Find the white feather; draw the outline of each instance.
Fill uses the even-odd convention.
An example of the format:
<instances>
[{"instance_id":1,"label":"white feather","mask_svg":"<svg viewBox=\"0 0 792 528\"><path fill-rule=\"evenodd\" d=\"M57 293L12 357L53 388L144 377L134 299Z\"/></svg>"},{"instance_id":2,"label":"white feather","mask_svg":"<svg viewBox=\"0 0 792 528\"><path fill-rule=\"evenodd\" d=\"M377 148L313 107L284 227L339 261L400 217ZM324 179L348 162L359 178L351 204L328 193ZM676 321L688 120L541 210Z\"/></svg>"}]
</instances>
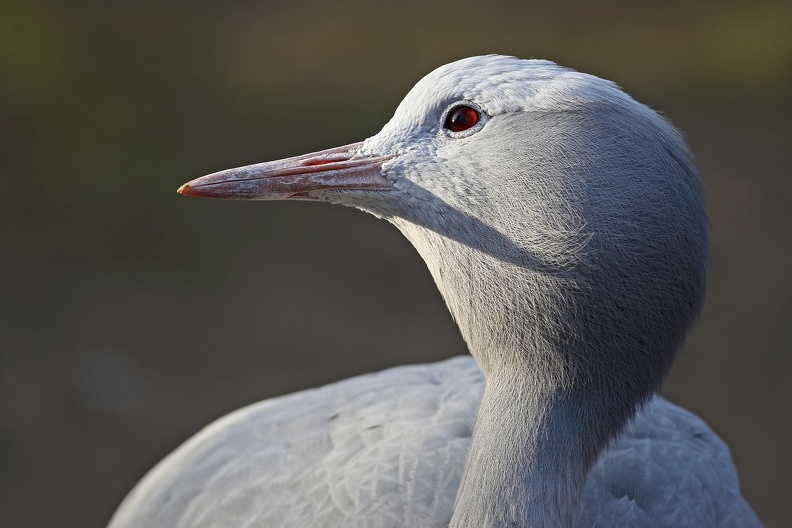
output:
<instances>
[{"instance_id":1,"label":"white feather","mask_svg":"<svg viewBox=\"0 0 792 528\"><path fill-rule=\"evenodd\" d=\"M223 418L194 437L154 469L125 500L111 523L111 527L356 526L695 527L760 526L759 521L740 495L737 478L726 447L699 419L655 395L703 302L708 248L705 213L699 179L683 140L668 122L609 82L544 62L489 55L462 60L433 71L412 89L382 131L364 143L355 160L377 164L389 184L368 178L378 190L317 187L299 195L357 207L394 223L423 256L473 356L431 365L395 369L256 404ZM260 184L260 171L289 166L289 161L228 171L231 186L240 185L248 198ZM462 104L480 110L480 121L468 130L454 134L444 127L446 113ZM260 199L290 197L287 179L274 193L262 193ZM213 186L227 173L209 176Z\"/></svg>"}]
</instances>

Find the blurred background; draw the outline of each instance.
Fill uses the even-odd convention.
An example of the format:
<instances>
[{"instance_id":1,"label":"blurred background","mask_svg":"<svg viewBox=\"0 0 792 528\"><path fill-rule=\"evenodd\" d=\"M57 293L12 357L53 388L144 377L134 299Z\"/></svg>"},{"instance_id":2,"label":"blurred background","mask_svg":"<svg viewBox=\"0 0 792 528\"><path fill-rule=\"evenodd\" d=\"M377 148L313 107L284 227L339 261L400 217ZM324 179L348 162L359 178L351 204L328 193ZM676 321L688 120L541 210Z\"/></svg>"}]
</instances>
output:
<instances>
[{"instance_id":1,"label":"blurred background","mask_svg":"<svg viewBox=\"0 0 792 528\"><path fill-rule=\"evenodd\" d=\"M174 191L184 181L216 170L352 142L377 133L411 85L435 67L463 56L493 52L548 59L619 82L630 94L667 114L687 136L706 184L711 218L712 260L707 306L664 391L667 397L701 415L731 447L746 495L768 527L789 526L792 482L792 353L792 212L792 2L494 2L450 1L426 2L211 1L131 2L5 0L0 6L0 498L0 525L11 527L102 527L124 496L152 465L211 420L246 403L394 365L438 360L467 352L426 270L411 246L388 224L354 210L313 203L231 203L181 198Z\"/></svg>"}]
</instances>

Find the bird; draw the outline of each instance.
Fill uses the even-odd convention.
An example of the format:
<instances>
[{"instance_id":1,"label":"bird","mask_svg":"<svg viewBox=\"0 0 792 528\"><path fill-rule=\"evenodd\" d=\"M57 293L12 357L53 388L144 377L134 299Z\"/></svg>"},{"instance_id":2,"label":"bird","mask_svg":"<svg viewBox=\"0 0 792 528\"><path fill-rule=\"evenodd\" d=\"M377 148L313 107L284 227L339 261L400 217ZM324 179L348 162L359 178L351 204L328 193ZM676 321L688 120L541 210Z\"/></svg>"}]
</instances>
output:
<instances>
[{"instance_id":1,"label":"bird","mask_svg":"<svg viewBox=\"0 0 792 528\"><path fill-rule=\"evenodd\" d=\"M154 467L121 503L109 527L499 527L754 527L762 524L740 491L738 477L726 445L700 418L660 397L657 393L703 304L708 260L707 220L701 181L682 136L669 121L612 82L544 60L486 55L462 59L437 68L414 85L380 132L362 142L290 158L221 171L188 182L177 191L182 195L222 199L319 201L354 207L390 222L409 240L424 260L471 354L433 364L403 366L252 404L211 423Z\"/></svg>"}]
</instances>

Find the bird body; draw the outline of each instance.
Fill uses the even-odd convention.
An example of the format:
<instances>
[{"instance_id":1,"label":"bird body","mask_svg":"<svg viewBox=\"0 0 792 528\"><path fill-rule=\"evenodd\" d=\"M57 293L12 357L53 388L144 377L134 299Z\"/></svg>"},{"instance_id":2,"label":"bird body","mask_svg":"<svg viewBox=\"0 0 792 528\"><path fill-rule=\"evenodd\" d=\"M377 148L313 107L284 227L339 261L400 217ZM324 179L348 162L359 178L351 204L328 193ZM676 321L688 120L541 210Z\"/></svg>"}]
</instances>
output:
<instances>
[{"instance_id":1,"label":"bird body","mask_svg":"<svg viewBox=\"0 0 792 528\"><path fill-rule=\"evenodd\" d=\"M234 526L331 527L446 527L449 523L484 386L484 377L471 356L462 356L434 364L399 367L253 404L223 417L193 437L154 468L123 503L112 526L169 526L173 528L201 528ZM583 495L580 527L642 526L682 528L758 526L758 522L739 494L737 477L726 446L698 417L656 396L642 409L591 470Z\"/></svg>"},{"instance_id":2,"label":"bird body","mask_svg":"<svg viewBox=\"0 0 792 528\"><path fill-rule=\"evenodd\" d=\"M735 473L723 444L697 419L655 396L703 302L708 248L705 213L699 179L683 140L669 123L607 81L541 61L487 56L469 58L438 68L416 84L381 131L364 142L317 153L215 173L184 185L179 192L187 195L237 199L308 199L353 206L390 221L409 239L424 259L476 362L462 359L350 380L315 391L263 403L225 418L186 444L143 481L119 510L111 526L225 526L229 525L529 527L620 526L756 526L759 522L740 496Z\"/></svg>"}]
</instances>

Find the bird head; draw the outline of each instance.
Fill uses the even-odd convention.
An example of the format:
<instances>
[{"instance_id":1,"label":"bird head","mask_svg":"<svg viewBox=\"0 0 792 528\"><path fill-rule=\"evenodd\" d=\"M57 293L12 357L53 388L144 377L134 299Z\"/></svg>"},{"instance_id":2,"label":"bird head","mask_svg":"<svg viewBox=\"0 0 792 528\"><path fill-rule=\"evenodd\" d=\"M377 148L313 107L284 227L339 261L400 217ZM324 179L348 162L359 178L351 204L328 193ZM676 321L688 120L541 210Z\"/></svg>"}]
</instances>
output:
<instances>
[{"instance_id":1,"label":"bird head","mask_svg":"<svg viewBox=\"0 0 792 528\"><path fill-rule=\"evenodd\" d=\"M543 61L492 55L464 59L438 68L416 84L381 131L363 142L296 157L218 172L183 185L178 192L192 196L255 200L288 199L324 201L356 207L393 222L422 254L472 352L488 376L517 371L539 385L570 387L582 383L596 388L622 383L626 408L648 395L661 381L703 302L707 253L706 219L699 179L682 138L667 121L610 82Z\"/></svg>"}]
</instances>

